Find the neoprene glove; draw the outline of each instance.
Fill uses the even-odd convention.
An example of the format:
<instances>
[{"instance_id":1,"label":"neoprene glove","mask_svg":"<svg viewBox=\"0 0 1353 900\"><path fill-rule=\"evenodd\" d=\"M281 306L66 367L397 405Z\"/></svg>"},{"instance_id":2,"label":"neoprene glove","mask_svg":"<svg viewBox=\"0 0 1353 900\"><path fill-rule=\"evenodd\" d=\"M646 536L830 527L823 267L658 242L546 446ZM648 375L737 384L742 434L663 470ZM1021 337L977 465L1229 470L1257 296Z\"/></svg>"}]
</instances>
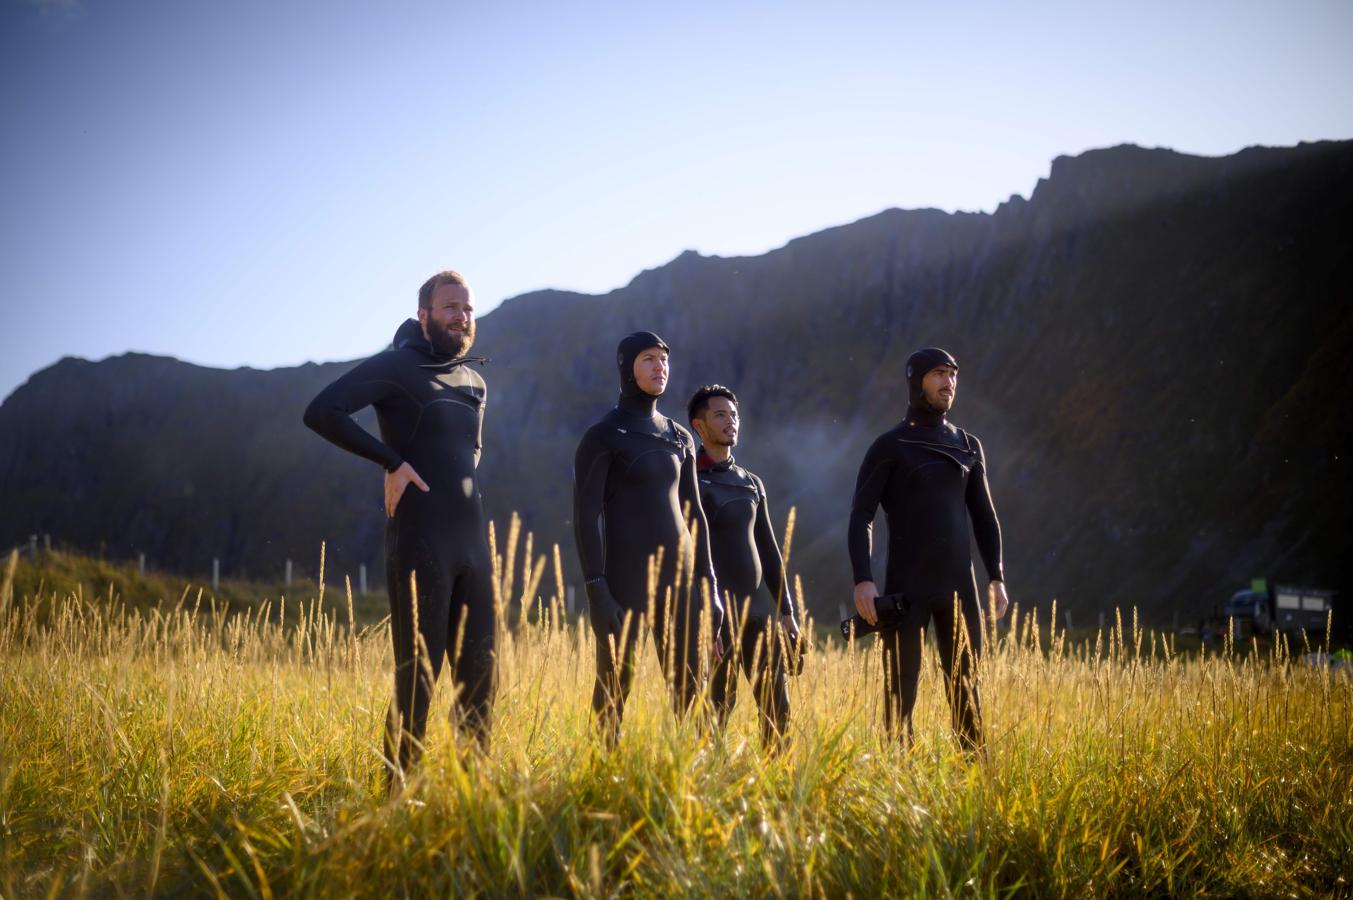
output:
<instances>
[{"instance_id":1,"label":"neoprene glove","mask_svg":"<svg viewBox=\"0 0 1353 900\"><path fill-rule=\"evenodd\" d=\"M599 636L619 635L622 627L623 610L612 596L606 583L602 578L585 584L588 599L590 620L595 634Z\"/></svg>"}]
</instances>

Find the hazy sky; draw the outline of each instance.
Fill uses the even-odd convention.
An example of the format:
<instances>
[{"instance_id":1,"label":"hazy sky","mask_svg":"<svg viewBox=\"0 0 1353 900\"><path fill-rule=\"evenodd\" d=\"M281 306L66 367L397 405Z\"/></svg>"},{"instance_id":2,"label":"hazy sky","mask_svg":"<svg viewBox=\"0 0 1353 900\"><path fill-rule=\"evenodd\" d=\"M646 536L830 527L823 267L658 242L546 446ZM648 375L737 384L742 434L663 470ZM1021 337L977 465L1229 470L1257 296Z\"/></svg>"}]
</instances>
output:
<instances>
[{"instance_id":1,"label":"hazy sky","mask_svg":"<svg viewBox=\"0 0 1353 900\"><path fill-rule=\"evenodd\" d=\"M1251 145L1353 137L1353 2L1137 2L1106 11L1084 3L685 3L678 12L643 3L185 2L0 0L0 398L64 354L94 358L137 349L214 365L264 367L361 356L379 349L414 306L417 284L439 268L459 268L475 285L482 312L514 294L546 286L604 293L689 248L717 255L759 254L794 237L895 206L989 211L1013 193L1027 194L1055 156L1125 142L1218 156Z\"/></svg>"}]
</instances>

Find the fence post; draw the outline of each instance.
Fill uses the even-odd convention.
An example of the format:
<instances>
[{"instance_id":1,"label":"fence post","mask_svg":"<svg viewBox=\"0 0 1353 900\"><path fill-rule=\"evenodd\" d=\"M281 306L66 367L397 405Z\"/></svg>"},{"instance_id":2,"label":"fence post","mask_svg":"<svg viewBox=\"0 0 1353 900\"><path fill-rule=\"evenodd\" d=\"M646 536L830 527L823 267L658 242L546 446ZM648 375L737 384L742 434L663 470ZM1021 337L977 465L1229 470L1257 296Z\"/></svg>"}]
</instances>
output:
<instances>
[{"instance_id":1,"label":"fence post","mask_svg":"<svg viewBox=\"0 0 1353 900\"><path fill-rule=\"evenodd\" d=\"M285 574L284 578L285 586L289 588L292 583L293 567L293 563L291 559L287 559L285 562Z\"/></svg>"},{"instance_id":2,"label":"fence post","mask_svg":"<svg viewBox=\"0 0 1353 900\"><path fill-rule=\"evenodd\" d=\"M566 612L571 615L575 612L575 586L571 584L566 586Z\"/></svg>"},{"instance_id":3,"label":"fence post","mask_svg":"<svg viewBox=\"0 0 1353 900\"><path fill-rule=\"evenodd\" d=\"M364 563L359 565L359 589L360 593L365 594L368 592L367 577L367 568Z\"/></svg>"},{"instance_id":4,"label":"fence post","mask_svg":"<svg viewBox=\"0 0 1353 900\"><path fill-rule=\"evenodd\" d=\"M214 557L212 563L212 587L213 591L219 591L219 581L220 563L219 558Z\"/></svg>"},{"instance_id":5,"label":"fence post","mask_svg":"<svg viewBox=\"0 0 1353 900\"><path fill-rule=\"evenodd\" d=\"M36 558L37 552L37 535L32 533L29 537L29 545L28 550L31 558Z\"/></svg>"},{"instance_id":6,"label":"fence post","mask_svg":"<svg viewBox=\"0 0 1353 900\"><path fill-rule=\"evenodd\" d=\"M140 552L138 555L138 573L141 577L145 575L145 563L146 557L144 552Z\"/></svg>"},{"instance_id":7,"label":"fence post","mask_svg":"<svg viewBox=\"0 0 1353 900\"><path fill-rule=\"evenodd\" d=\"M50 553L52 548L51 543L51 534L44 534L43 536L44 550L46 553Z\"/></svg>"}]
</instances>

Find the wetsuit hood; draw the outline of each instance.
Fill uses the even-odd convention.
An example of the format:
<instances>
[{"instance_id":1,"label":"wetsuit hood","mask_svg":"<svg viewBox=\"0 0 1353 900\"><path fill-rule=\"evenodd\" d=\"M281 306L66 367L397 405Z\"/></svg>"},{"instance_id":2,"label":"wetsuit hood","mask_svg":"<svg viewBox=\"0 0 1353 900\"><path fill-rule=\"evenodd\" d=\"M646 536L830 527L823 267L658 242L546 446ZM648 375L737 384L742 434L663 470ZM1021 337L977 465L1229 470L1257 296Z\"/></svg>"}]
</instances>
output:
<instances>
[{"instance_id":1,"label":"wetsuit hood","mask_svg":"<svg viewBox=\"0 0 1353 900\"><path fill-rule=\"evenodd\" d=\"M408 318L398 327L392 340L392 346L396 349L415 349L429 355L433 354L432 346L423 333L421 325L416 318Z\"/></svg>"},{"instance_id":2,"label":"wetsuit hood","mask_svg":"<svg viewBox=\"0 0 1353 900\"><path fill-rule=\"evenodd\" d=\"M430 361L428 365L440 367L472 362L481 364L488 361L485 357L473 357L469 356L453 357L438 353L425 336L421 325L416 318L408 318L396 330L392 343L394 349L412 349L428 357Z\"/></svg>"},{"instance_id":3,"label":"wetsuit hood","mask_svg":"<svg viewBox=\"0 0 1353 900\"><path fill-rule=\"evenodd\" d=\"M944 421L945 414L930 407L923 395L922 384L925 374L940 366L949 366L957 370L959 366L953 356L943 349L931 347L918 350L907 359L906 374L909 391L909 407L907 413L907 419L923 425L937 425Z\"/></svg>"},{"instance_id":4,"label":"wetsuit hood","mask_svg":"<svg viewBox=\"0 0 1353 900\"><path fill-rule=\"evenodd\" d=\"M619 342L616 355L618 372L620 379L620 408L629 412L639 412L646 408L649 415L655 410L657 397L649 394L640 389L634 376L633 366L639 354L645 350L656 347L670 353L670 348L661 337L652 332L640 331L628 335Z\"/></svg>"}]
</instances>

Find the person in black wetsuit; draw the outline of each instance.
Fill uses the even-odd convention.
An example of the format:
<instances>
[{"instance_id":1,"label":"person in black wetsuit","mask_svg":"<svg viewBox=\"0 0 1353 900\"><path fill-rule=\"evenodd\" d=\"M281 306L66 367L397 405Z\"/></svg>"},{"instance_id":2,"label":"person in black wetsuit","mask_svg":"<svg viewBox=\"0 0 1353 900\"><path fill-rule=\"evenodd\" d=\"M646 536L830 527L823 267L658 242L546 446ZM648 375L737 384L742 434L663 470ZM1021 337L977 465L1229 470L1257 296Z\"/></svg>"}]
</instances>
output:
<instances>
[{"instance_id":1,"label":"person in black wetsuit","mask_svg":"<svg viewBox=\"0 0 1353 900\"><path fill-rule=\"evenodd\" d=\"M760 478L736 463L730 451L737 444L740 422L736 394L723 385L701 386L688 403L688 419L702 441L696 464L702 505L709 524L714 569L724 601L725 613L722 642L727 651L714 669L710 696L722 726L736 704L739 666L745 672L759 707L762 743L767 750L776 750L788 730L789 710L785 659L779 629L795 640L799 631L788 589L783 561L770 521L766 491Z\"/></svg>"},{"instance_id":2,"label":"person in black wetsuit","mask_svg":"<svg viewBox=\"0 0 1353 900\"><path fill-rule=\"evenodd\" d=\"M469 363L484 363L482 358L465 356L474 340L473 296L466 280L450 270L431 277L420 289L417 320L407 320L396 332L393 348L362 362L320 392L305 411L304 423L333 444L381 465L385 469L386 567L395 662L394 699L387 717L385 744L391 779L401 776L420 755L432 689L446 656L451 655L459 724L487 750L495 685L494 661L495 615L489 551L477 477L486 395L485 381ZM351 419L353 412L374 405L381 435L379 440ZM411 593L411 575L416 582L417 598Z\"/></svg>"},{"instance_id":3,"label":"person in black wetsuit","mask_svg":"<svg viewBox=\"0 0 1353 900\"><path fill-rule=\"evenodd\" d=\"M906 363L910 403L905 419L872 443L860 468L849 520L848 545L854 575L856 610L871 624L878 623L874 601L878 595L870 562L873 518L882 504L889 532L885 594L903 594L911 604L903 626L882 632L885 670L885 723L890 734L910 743L925 627L932 617L955 730L964 749L974 750L981 746L980 711L973 666L982 648L982 616L970 553L969 520L989 579L988 593L998 619L1009 604L1004 584L1000 529L987 482L985 456L979 440L946 420L956 394L958 365L951 355L939 348L927 348L914 353Z\"/></svg>"},{"instance_id":4,"label":"person in black wetsuit","mask_svg":"<svg viewBox=\"0 0 1353 900\"><path fill-rule=\"evenodd\" d=\"M657 398L665 391L668 375L668 345L651 332L637 332L622 339L616 353L622 391L616 406L584 434L575 454L574 522L576 543L586 584L592 626L597 637L596 676L591 703L605 742L615 746L633 676L633 656L639 636L639 617L651 611L654 640L678 715L685 715L700 694L699 610L708 596L712 634L717 635L723 614L711 561L707 524L700 503L696 477L694 440L684 428L656 411ZM660 560L656 579L650 583L650 559Z\"/></svg>"}]
</instances>

